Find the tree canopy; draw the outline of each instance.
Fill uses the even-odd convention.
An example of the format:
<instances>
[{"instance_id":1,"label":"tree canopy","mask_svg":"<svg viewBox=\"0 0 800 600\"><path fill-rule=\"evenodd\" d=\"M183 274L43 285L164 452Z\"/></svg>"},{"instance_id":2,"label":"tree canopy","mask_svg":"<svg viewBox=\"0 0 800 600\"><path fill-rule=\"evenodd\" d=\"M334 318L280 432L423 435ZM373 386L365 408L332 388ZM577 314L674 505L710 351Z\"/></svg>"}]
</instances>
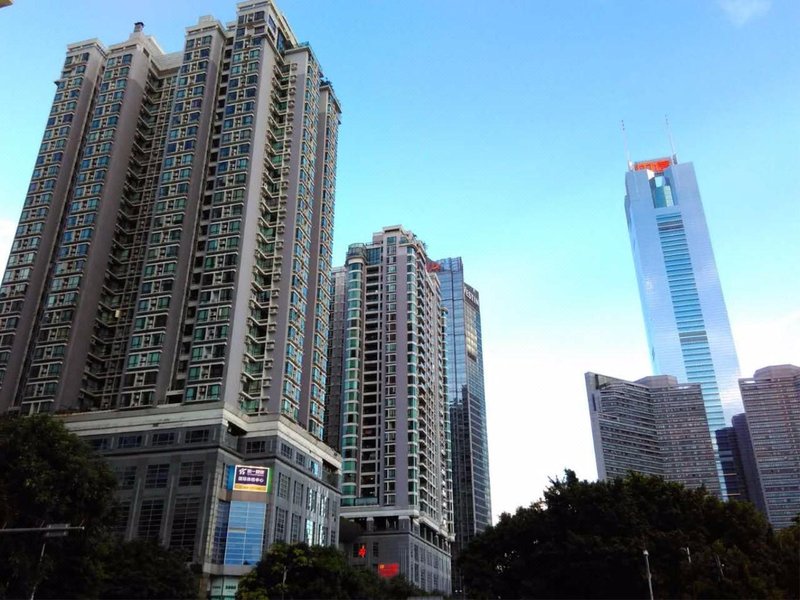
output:
<instances>
[{"instance_id":1,"label":"tree canopy","mask_svg":"<svg viewBox=\"0 0 800 600\"><path fill-rule=\"evenodd\" d=\"M349 565L344 554L333 547L319 546L309 546L303 543L290 545L279 543L272 546L253 570L240 582L236 600L246 600L326 598L346 599L367 598L383 599L402 598L425 595L423 591L408 583L401 575L390 579L381 579L374 571Z\"/></svg>"},{"instance_id":2,"label":"tree canopy","mask_svg":"<svg viewBox=\"0 0 800 600\"><path fill-rule=\"evenodd\" d=\"M64 537L46 537L40 532L0 533L0 598L28 598L35 587L37 598L173 598L196 597L197 588L193 576L181 558L149 542L124 542L110 532L117 511L114 496L116 480L109 466L83 440L68 431L58 419L45 415L25 416L0 416L0 525L3 529L36 528L59 524L85 527Z\"/></svg>"},{"instance_id":3,"label":"tree canopy","mask_svg":"<svg viewBox=\"0 0 800 600\"><path fill-rule=\"evenodd\" d=\"M800 591L792 585L791 573L798 573L797 542L790 531L776 537L761 514L750 503L722 502L702 489L690 490L659 478L633 474L624 479L598 482L579 481L573 472L566 471L564 479L552 481L541 502L517 510L516 515L503 514L498 523L479 536L461 553L460 562L469 598L644 598L649 595L643 551L647 549L655 596L675 598L688 597L742 598L793 597Z\"/></svg>"}]
</instances>

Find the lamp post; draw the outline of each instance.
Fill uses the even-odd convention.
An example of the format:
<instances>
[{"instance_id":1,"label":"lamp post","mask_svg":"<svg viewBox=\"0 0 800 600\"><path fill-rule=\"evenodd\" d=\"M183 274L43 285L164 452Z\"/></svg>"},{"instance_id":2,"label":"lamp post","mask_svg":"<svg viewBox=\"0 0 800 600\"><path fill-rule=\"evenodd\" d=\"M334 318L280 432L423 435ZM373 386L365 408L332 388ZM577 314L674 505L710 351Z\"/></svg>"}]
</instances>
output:
<instances>
[{"instance_id":1,"label":"lamp post","mask_svg":"<svg viewBox=\"0 0 800 600\"><path fill-rule=\"evenodd\" d=\"M647 579L648 581L649 592L649 596L650 600L654 600L653 588L652 585L652 577L649 562L649 553L647 549L643 549L643 554L645 562Z\"/></svg>"}]
</instances>

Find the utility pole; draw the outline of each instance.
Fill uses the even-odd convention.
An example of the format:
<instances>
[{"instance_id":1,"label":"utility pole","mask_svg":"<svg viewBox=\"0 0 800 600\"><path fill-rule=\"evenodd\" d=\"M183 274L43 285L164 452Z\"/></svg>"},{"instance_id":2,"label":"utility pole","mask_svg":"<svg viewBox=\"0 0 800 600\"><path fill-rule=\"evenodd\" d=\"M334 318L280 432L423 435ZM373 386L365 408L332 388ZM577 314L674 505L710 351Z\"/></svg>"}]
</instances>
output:
<instances>
[{"instance_id":1,"label":"utility pole","mask_svg":"<svg viewBox=\"0 0 800 600\"><path fill-rule=\"evenodd\" d=\"M72 526L68 524L51 524L46 526L40 527L8 528L0 528L0 534L40 533L44 533L41 549L37 566L37 576L31 591L30 600L35 600L36 591L40 582L39 573L45 554L47 539L55 537L65 537L72 531L82 531L86 528L83 526Z\"/></svg>"},{"instance_id":2,"label":"utility pole","mask_svg":"<svg viewBox=\"0 0 800 600\"><path fill-rule=\"evenodd\" d=\"M649 563L649 553L646 547L643 551L643 555L645 560L646 571L648 583L649 591L649 596L650 600L654 600L653 588L652 583L652 576Z\"/></svg>"}]
</instances>

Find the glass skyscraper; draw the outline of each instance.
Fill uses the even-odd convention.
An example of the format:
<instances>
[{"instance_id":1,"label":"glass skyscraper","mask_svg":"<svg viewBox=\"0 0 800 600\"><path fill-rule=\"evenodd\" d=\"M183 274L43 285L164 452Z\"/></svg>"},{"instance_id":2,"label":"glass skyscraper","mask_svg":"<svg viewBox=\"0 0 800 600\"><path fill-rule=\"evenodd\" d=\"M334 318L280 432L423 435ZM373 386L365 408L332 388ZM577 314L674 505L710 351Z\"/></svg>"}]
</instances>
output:
<instances>
[{"instance_id":1,"label":"glass skyscraper","mask_svg":"<svg viewBox=\"0 0 800 600\"><path fill-rule=\"evenodd\" d=\"M447 258L431 264L440 281L443 306L447 309L446 338L448 393L448 406L450 414L453 474L454 524L456 538L453 549L454 557L474 537L491 524L491 502L484 386L479 293L464 281L462 258ZM458 570L454 568L454 592L462 591Z\"/></svg>"},{"instance_id":2,"label":"glass skyscraper","mask_svg":"<svg viewBox=\"0 0 800 600\"><path fill-rule=\"evenodd\" d=\"M632 163L626 175L625 209L654 374L675 375L680 382L699 383L702 390L712 442L716 445L715 431L724 427L734 414L741 412L741 400L738 388L739 367L694 169L692 163L679 163L674 157Z\"/></svg>"}]
</instances>

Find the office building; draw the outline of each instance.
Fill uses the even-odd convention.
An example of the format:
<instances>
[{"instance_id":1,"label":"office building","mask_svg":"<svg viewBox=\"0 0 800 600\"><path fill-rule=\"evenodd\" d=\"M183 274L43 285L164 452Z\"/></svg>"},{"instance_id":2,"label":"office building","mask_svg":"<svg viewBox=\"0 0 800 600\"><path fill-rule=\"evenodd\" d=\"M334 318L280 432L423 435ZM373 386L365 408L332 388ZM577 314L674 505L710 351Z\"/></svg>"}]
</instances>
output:
<instances>
[{"instance_id":1,"label":"office building","mask_svg":"<svg viewBox=\"0 0 800 600\"><path fill-rule=\"evenodd\" d=\"M743 482L745 491L744 498L754 504L765 516L767 512L756 461L745 412L733 417L732 424L736 439L736 443L741 463L740 464L741 471L739 475L740 483Z\"/></svg>"},{"instance_id":2,"label":"office building","mask_svg":"<svg viewBox=\"0 0 800 600\"><path fill-rule=\"evenodd\" d=\"M461 258L449 258L432 263L431 269L439 279L443 305L447 312L446 325L446 342L448 401L450 420L453 481L453 513L455 541L452 547L453 560L457 557L460 550L491 523L491 503L485 397L484 386L482 341L479 293L465 282L463 266ZM464 593L458 571L454 566L453 573L453 593Z\"/></svg>"},{"instance_id":3,"label":"office building","mask_svg":"<svg viewBox=\"0 0 800 600\"><path fill-rule=\"evenodd\" d=\"M632 471L662 477L666 480L681 483L690 489L704 486L714 495L721 495L715 455L709 434L702 392L699 384L681 384L672 376L650 376L633 382L588 372L585 377L598 474L601 480L623 477Z\"/></svg>"},{"instance_id":4,"label":"office building","mask_svg":"<svg viewBox=\"0 0 800 600\"><path fill-rule=\"evenodd\" d=\"M452 493L445 363L445 312L441 302L439 279L428 270L430 264L424 243L411 232L393 225L374 235L371 243L350 245L344 267L335 271L332 337L345 350L337 355L337 347L331 346L329 380L337 389L329 389L330 403L340 405L330 413L339 415L339 422L329 424L328 439L342 455L342 515L360 527L359 535L348 551L354 564L390 573L398 572L426 591L451 592Z\"/></svg>"},{"instance_id":5,"label":"office building","mask_svg":"<svg viewBox=\"0 0 800 600\"><path fill-rule=\"evenodd\" d=\"M783 528L792 524L792 520L800 513L800 367L792 365L768 366L757 370L752 378L744 378L739 380L746 417L746 421L767 517L774 528Z\"/></svg>"},{"instance_id":6,"label":"office building","mask_svg":"<svg viewBox=\"0 0 800 600\"><path fill-rule=\"evenodd\" d=\"M728 500L750 501L745 479L744 468L738 433L734 425L716 430L715 435L719 460L722 467L723 477ZM734 419L739 416L735 414Z\"/></svg>"},{"instance_id":7,"label":"office building","mask_svg":"<svg viewBox=\"0 0 800 600\"><path fill-rule=\"evenodd\" d=\"M180 542L208 574L223 575L252 562L253 553L220 553L217 535L226 519L233 524L240 490L227 484L229 467L247 459L248 466L269 466L279 480L278 460L292 466L285 473L305 490L338 501L337 485L331 483L339 458L322 444L336 153L340 109L334 93L309 45L298 42L283 16L270 0L238 3L235 22L225 25L208 16L186 30L183 50L166 54L138 22L128 40L108 47L94 39L69 45L0 292L0 411L70 413L67 423L96 442L135 491L123 531L173 544L176 522L194 523L175 494L159 499L146 490L172 490L183 477L184 464L201 463L190 503L200 503L196 529L186 526ZM270 535L284 516L291 540L296 516L307 541L337 543L333 519L319 519L319 503L280 516L262 489L251 514ZM169 421L171 429L160 436L162 419Z\"/></svg>"},{"instance_id":8,"label":"office building","mask_svg":"<svg viewBox=\"0 0 800 600\"><path fill-rule=\"evenodd\" d=\"M712 442L716 445L715 431L726 426L734 414L741 413L741 402L737 383L739 367L694 170L692 163L680 163L673 157L631 163L626 179L625 208L652 364L654 374L673 374L680 382L700 384L702 390ZM724 480L720 464L719 477Z\"/></svg>"}]
</instances>

